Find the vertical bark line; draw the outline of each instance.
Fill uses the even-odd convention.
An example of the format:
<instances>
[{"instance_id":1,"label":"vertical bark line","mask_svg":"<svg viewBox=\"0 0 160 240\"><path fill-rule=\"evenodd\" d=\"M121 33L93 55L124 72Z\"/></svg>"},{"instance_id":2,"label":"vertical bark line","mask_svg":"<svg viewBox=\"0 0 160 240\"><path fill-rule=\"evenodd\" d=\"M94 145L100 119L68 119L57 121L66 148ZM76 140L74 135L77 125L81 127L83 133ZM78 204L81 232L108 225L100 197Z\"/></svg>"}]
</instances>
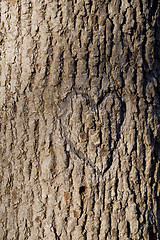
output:
<instances>
[{"instance_id":1,"label":"vertical bark line","mask_svg":"<svg viewBox=\"0 0 160 240\"><path fill-rule=\"evenodd\" d=\"M99 0L43 1L24 0L10 1L1 1L0 58L1 63L0 74L0 186L0 207L1 211L0 232L3 239L124 239L150 239L155 240L160 238L160 227L159 160L160 156L159 147L159 94L160 74L159 66L159 30L160 20L159 16L160 2L154 0L149 2L141 0L115 0L109 1Z\"/></svg>"}]
</instances>

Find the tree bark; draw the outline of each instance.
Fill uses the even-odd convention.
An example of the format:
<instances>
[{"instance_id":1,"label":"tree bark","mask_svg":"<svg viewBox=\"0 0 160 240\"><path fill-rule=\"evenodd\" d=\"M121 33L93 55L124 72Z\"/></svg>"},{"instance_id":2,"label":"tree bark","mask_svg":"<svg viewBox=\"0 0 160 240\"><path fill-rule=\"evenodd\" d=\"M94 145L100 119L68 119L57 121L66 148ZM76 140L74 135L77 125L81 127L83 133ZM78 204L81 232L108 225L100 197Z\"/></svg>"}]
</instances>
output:
<instances>
[{"instance_id":1,"label":"tree bark","mask_svg":"<svg viewBox=\"0 0 160 240\"><path fill-rule=\"evenodd\" d=\"M80 239L95 240L132 240L156 240L160 239L160 100L160 2L156 0L53 0L2 0L1 5L1 19L0 42L1 51L0 84L0 181L1 187L0 238L4 240L18 239L23 240L36 240L41 239L52 240L76 240Z\"/></svg>"}]
</instances>

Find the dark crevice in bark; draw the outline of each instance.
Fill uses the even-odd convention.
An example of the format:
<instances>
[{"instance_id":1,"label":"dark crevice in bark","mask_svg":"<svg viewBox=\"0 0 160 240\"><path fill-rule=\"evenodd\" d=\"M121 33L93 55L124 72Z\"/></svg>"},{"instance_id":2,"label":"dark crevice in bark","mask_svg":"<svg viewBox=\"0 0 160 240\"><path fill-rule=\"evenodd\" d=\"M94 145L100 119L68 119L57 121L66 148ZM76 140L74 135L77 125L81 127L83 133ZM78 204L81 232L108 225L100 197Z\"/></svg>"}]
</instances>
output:
<instances>
[{"instance_id":1,"label":"dark crevice in bark","mask_svg":"<svg viewBox=\"0 0 160 240\"><path fill-rule=\"evenodd\" d=\"M64 149L66 156L66 168L68 168L70 163L70 154L68 150L67 152L67 142L65 141L64 145Z\"/></svg>"},{"instance_id":2,"label":"dark crevice in bark","mask_svg":"<svg viewBox=\"0 0 160 240\"><path fill-rule=\"evenodd\" d=\"M150 6L149 7L149 20L150 24L152 21L152 17L154 17L159 7L159 3L160 5L159 0L152 0L150 1L149 2Z\"/></svg>"},{"instance_id":3,"label":"dark crevice in bark","mask_svg":"<svg viewBox=\"0 0 160 240\"><path fill-rule=\"evenodd\" d=\"M141 13L142 15L144 11L143 8L143 1L141 0L139 0L140 8Z\"/></svg>"},{"instance_id":4,"label":"dark crevice in bark","mask_svg":"<svg viewBox=\"0 0 160 240\"><path fill-rule=\"evenodd\" d=\"M127 237L130 238L130 224L127 220Z\"/></svg>"},{"instance_id":5,"label":"dark crevice in bark","mask_svg":"<svg viewBox=\"0 0 160 240\"><path fill-rule=\"evenodd\" d=\"M110 43L110 52L108 56L108 62L110 62L112 56L112 52L114 44L114 40L113 42L114 38L114 36L113 32L114 28L114 24L112 20L109 18L109 19L111 23L111 27L110 32L111 30Z\"/></svg>"},{"instance_id":6,"label":"dark crevice in bark","mask_svg":"<svg viewBox=\"0 0 160 240\"><path fill-rule=\"evenodd\" d=\"M99 77L100 71L100 57L101 55L99 43L97 45L98 51L98 55L97 68L97 79Z\"/></svg>"},{"instance_id":7,"label":"dark crevice in bark","mask_svg":"<svg viewBox=\"0 0 160 240\"><path fill-rule=\"evenodd\" d=\"M80 218L84 212L84 204L85 192L85 188L86 190L85 186L81 186L79 190L79 192L81 199L81 213Z\"/></svg>"},{"instance_id":8,"label":"dark crevice in bark","mask_svg":"<svg viewBox=\"0 0 160 240\"><path fill-rule=\"evenodd\" d=\"M37 120L35 121L34 134L35 141L34 148L36 154L38 149L39 135L39 120Z\"/></svg>"},{"instance_id":9,"label":"dark crevice in bark","mask_svg":"<svg viewBox=\"0 0 160 240\"><path fill-rule=\"evenodd\" d=\"M28 167L29 177L29 181L31 177L32 167L32 161L30 161Z\"/></svg>"},{"instance_id":10,"label":"dark crevice in bark","mask_svg":"<svg viewBox=\"0 0 160 240\"><path fill-rule=\"evenodd\" d=\"M160 192L157 193L157 199L156 197L157 201L157 224L158 222L157 228L159 236L160 238ZM160 170L159 171L160 173Z\"/></svg>"},{"instance_id":11,"label":"dark crevice in bark","mask_svg":"<svg viewBox=\"0 0 160 240\"><path fill-rule=\"evenodd\" d=\"M102 134L101 127L99 133L100 142L100 146L101 146L103 141L102 140Z\"/></svg>"},{"instance_id":12,"label":"dark crevice in bark","mask_svg":"<svg viewBox=\"0 0 160 240\"><path fill-rule=\"evenodd\" d=\"M60 238L57 234L55 226L53 229L54 231L56 240L60 240Z\"/></svg>"},{"instance_id":13,"label":"dark crevice in bark","mask_svg":"<svg viewBox=\"0 0 160 240\"><path fill-rule=\"evenodd\" d=\"M62 50L62 52L60 54L60 68L59 79L59 83L60 85L63 79L63 75L62 77L64 65L64 50Z\"/></svg>"},{"instance_id":14,"label":"dark crevice in bark","mask_svg":"<svg viewBox=\"0 0 160 240\"><path fill-rule=\"evenodd\" d=\"M85 190L85 186L81 186L79 190L79 194L82 195L80 194L84 194Z\"/></svg>"},{"instance_id":15,"label":"dark crevice in bark","mask_svg":"<svg viewBox=\"0 0 160 240\"><path fill-rule=\"evenodd\" d=\"M84 237L84 240L87 240L87 232L85 228L86 227L87 219L87 214L85 214L85 218L82 226L82 233Z\"/></svg>"},{"instance_id":16,"label":"dark crevice in bark","mask_svg":"<svg viewBox=\"0 0 160 240\"><path fill-rule=\"evenodd\" d=\"M103 208L102 208L104 211L105 207L105 193L106 189L105 184L104 182L103 185L104 183L103 188L102 194L103 192Z\"/></svg>"},{"instance_id":17,"label":"dark crevice in bark","mask_svg":"<svg viewBox=\"0 0 160 240\"><path fill-rule=\"evenodd\" d=\"M148 233L149 231L149 240L157 240L157 235L155 230L157 229L154 229L154 225L153 224L149 222Z\"/></svg>"},{"instance_id":18,"label":"dark crevice in bark","mask_svg":"<svg viewBox=\"0 0 160 240\"><path fill-rule=\"evenodd\" d=\"M118 173L116 171L116 175L115 188L115 197L117 200L118 192L118 185L119 181L118 177Z\"/></svg>"}]
</instances>

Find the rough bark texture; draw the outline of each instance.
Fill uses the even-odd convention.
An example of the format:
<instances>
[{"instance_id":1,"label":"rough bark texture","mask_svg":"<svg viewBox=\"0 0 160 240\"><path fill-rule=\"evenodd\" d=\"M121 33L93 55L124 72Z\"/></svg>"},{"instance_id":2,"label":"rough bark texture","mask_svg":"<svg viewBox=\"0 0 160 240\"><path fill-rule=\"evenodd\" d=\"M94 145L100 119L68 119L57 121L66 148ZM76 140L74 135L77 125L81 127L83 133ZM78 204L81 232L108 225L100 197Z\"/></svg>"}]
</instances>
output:
<instances>
[{"instance_id":1,"label":"rough bark texture","mask_svg":"<svg viewBox=\"0 0 160 240\"><path fill-rule=\"evenodd\" d=\"M1 19L0 42L1 53L0 104L0 180L1 186L0 239L7 240L15 239L26 240L51 239L70 240L86 239L91 240L116 240L133 239L156 240L160 239L160 108L159 100L160 84L160 24L159 9L160 5L158 0L48 0L1 0Z\"/></svg>"}]
</instances>

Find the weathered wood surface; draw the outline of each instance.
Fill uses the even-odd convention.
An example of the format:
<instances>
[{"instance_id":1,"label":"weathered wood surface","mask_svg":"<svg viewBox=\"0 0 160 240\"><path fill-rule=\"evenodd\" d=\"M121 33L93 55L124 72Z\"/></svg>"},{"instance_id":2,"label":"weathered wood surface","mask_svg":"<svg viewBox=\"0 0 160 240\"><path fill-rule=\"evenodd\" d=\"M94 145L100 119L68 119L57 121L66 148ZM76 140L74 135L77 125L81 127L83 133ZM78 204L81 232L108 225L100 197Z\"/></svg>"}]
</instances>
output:
<instances>
[{"instance_id":1,"label":"weathered wood surface","mask_svg":"<svg viewBox=\"0 0 160 240\"><path fill-rule=\"evenodd\" d=\"M158 0L60 0L1 0L1 21L0 38L1 60L0 75L0 172L1 193L0 202L0 239L7 240L15 239L26 240L51 239L70 240L86 239L91 240L132 240L160 240L160 126L159 122L160 114L159 96L160 89L160 5Z\"/></svg>"}]
</instances>

